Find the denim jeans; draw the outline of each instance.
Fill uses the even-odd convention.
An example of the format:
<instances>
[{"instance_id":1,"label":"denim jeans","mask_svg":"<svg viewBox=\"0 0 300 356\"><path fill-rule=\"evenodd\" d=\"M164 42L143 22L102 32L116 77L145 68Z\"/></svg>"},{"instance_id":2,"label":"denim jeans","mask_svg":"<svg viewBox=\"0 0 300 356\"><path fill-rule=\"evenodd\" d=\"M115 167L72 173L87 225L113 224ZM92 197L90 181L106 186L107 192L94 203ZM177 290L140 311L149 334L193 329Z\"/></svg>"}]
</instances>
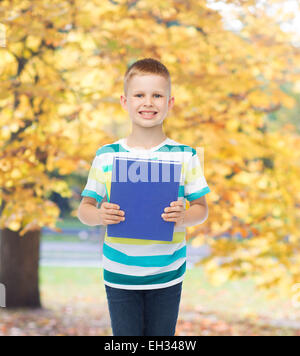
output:
<instances>
[{"instance_id":1,"label":"denim jeans","mask_svg":"<svg viewBox=\"0 0 300 356\"><path fill-rule=\"evenodd\" d=\"M182 282L173 286L159 289L143 290L130 290L114 288L105 285L106 292L113 336L174 336L178 317L182 288Z\"/></svg>"}]
</instances>

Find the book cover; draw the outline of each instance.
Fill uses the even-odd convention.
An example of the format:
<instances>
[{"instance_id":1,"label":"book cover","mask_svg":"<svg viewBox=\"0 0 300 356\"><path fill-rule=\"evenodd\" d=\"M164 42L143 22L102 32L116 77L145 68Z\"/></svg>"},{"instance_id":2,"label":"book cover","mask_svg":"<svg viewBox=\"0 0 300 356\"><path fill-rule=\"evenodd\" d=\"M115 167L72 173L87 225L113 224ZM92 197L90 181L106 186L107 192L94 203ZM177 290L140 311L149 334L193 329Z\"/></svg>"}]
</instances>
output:
<instances>
[{"instance_id":1,"label":"book cover","mask_svg":"<svg viewBox=\"0 0 300 356\"><path fill-rule=\"evenodd\" d=\"M179 189L182 165L180 162L172 161L131 158L114 157L112 172L112 178L110 196L110 202L119 205L121 210L125 211L125 221L107 226L107 236L112 237L142 239L164 241L172 241L175 226L175 222L165 222L161 216L165 208L170 206L171 202L178 200Z\"/></svg>"}]
</instances>

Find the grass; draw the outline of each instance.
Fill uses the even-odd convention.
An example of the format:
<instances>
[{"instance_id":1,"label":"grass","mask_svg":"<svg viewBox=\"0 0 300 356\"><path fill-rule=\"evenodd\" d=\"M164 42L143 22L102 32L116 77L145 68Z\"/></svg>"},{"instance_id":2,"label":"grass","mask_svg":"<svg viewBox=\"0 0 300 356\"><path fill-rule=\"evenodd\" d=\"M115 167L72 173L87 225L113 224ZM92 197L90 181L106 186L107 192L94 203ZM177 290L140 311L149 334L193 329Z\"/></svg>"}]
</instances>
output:
<instances>
[{"instance_id":1,"label":"grass","mask_svg":"<svg viewBox=\"0 0 300 356\"><path fill-rule=\"evenodd\" d=\"M0 336L35 336L42 335L98 336L112 335L110 320L102 274L102 270L97 268L47 267L43 266L39 268L40 278L40 289L43 309L33 310L22 309L16 310L0 309ZM262 313L268 313L273 319L279 316L274 311L285 311L283 315L300 319L299 311L293 309L288 301L277 299L272 302L268 301L262 293L255 290L253 283L249 280L229 282L219 287L212 286L206 278L201 268L195 268L187 271L183 287L183 292L176 332L176 336L219 336L240 335L251 336L255 335L274 336L300 336L300 331L285 324L272 325L272 319L257 314Z\"/></svg>"},{"instance_id":2,"label":"grass","mask_svg":"<svg viewBox=\"0 0 300 356\"><path fill-rule=\"evenodd\" d=\"M48 267L42 266L40 269L40 281L42 294L47 298L50 296L51 301L51 294L55 294L59 300L64 300L71 299L73 296L92 297L99 300L99 296L104 295L104 290L103 279L101 275L101 271L97 268L93 268L55 267Z\"/></svg>"},{"instance_id":3,"label":"grass","mask_svg":"<svg viewBox=\"0 0 300 356\"><path fill-rule=\"evenodd\" d=\"M57 221L56 227L63 228L73 228L88 229L92 229L94 228L84 224L83 225L77 217L65 217L67 218L63 218L61 221Z\"/></svg>"},{"instance_id":4,"label":"grass","mask_svg":"<svg viewBox=\"0 0 300 356\"><path fill-rule=\"evenodd\" d=\"M183 287L182 302L182 306L187 309L221 313L228 316L250 317L259 314L280 318L294 315L297 310L293 308L290 301L278 298L271 300L266 297L266 293L256 290L254 284L251 280L234 281L228 282L219 287L213 286L210 284L201 268L194 268L187 271ZM102 270L96 268L48 267L42 266L40 270L41 291L42 299L47 304L54 300L64 303L74 303L74 301L87 301L95 303L100 302L106 303L105 288L103 282Z\"/></svg>"},{"instance_id":5,"label":"grass","mask_svg":"<svg viewBox=\"0 0 300 356\"><path fill-rule=\"evenodd\" d=\"M271 315L275 317L274 310L280 311L279 306L282 306L289 302L279 297L273 300L268 298L266 292L257 290L253 281L247 279L236 281L229 281L218 287L210 284L204 273L202 268L194 268L194 269L187 271L183 294L184 304L192 308L196 308L199 310L205 310L220 313L229 316L250 317L258 314ZM280 313L276 316L280 317Z\"/></svg>"}]
</instances>

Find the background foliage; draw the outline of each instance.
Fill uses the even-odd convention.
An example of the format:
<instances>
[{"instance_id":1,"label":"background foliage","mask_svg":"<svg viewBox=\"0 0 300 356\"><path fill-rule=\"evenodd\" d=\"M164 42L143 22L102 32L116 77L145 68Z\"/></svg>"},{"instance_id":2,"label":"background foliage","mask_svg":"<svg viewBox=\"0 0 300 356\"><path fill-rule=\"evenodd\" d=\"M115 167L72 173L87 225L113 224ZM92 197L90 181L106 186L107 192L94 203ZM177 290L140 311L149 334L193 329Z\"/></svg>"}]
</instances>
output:
<instances>
[{"instance_id":1,"label":"background foliage","mask_svg":"<svg viewBox=\"0 0 300 356\"><path fill-rule=\"evenodd\" d=\"M131 1L75 0L1 0L0 5L0 22L6 26L7 46L0 49L0 188L0 199L6 203L0 219L0 227L20 232L21 237L28 231L46 226L56 229L59 208L49 197L55 192L66 198L75 197L67 178L73 174L86 175L95 151L101 146L129 133L130 123L119 102L123 87L123 76L128 66L139 58L151 57L159 59L169 68L172 78L172 93L175 97L175 106L164 124L166 134L173 139L194 147L205 147L205 176L212 191L208 197L210 216L204 225L190 228L188 236L196 246L208 243L213 254L203 262L212 282L216 284L246 275L254 278L258 286L267 287L277 285L289 293L291 285L300 281L299 212L300 145L298 119L300 71L300 50L296 35L282 31L282 23L288 22L293 16L282 11L283 0L228 0L222 1L233 6L232 13L241 26L238 30L225 28L223 19L219 12L211 7L216 1L194 0L188 1L172 0L168 1L150 0ZM286 120L286 114L292 112L293 120ZM269 125L270 119L277 124Z\"/></svg>"}]
</instances>

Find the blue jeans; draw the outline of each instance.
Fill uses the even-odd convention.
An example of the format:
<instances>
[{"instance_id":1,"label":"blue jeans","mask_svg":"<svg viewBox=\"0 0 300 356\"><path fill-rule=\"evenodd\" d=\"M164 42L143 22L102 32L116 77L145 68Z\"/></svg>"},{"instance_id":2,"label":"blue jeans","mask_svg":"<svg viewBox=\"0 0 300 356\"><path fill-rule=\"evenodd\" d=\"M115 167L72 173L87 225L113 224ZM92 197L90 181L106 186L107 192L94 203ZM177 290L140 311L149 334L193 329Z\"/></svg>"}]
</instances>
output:
<instances>
[{"instance_id":1,"label":"blue jeans","mask_svg":"<svg viewBox=\"0 0 300 356\"><path fill-rule=\"evenodd\" d=\"M113 336L174 336L178 317L182 288L182 282L173 286L165 288L148 290L130 290L114 288L105 285L106 292L113 334Z\"/></svg>"}]
</instances>

